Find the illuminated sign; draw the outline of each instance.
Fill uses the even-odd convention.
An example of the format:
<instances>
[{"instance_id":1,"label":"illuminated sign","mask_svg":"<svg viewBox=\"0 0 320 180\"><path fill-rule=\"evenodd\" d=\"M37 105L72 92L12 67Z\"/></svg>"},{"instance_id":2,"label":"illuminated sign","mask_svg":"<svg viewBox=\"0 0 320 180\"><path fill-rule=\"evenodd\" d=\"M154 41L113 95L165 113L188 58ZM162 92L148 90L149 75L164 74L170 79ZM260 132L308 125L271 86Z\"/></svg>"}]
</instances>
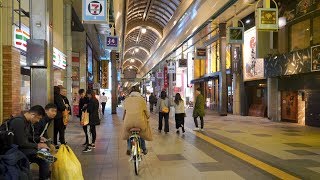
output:
<instances>
[{"instance_id":1,"label":"illuminated sign","mask_svg":"<svg viewBox=\"0 0 320 180\"><path fill-rule=\"evenodd\" d=\"M53 65L59 68L64 69L66 68L66 55L64 54L56 48L54 46L53 49Z\"/></svg>"}]
</instances>

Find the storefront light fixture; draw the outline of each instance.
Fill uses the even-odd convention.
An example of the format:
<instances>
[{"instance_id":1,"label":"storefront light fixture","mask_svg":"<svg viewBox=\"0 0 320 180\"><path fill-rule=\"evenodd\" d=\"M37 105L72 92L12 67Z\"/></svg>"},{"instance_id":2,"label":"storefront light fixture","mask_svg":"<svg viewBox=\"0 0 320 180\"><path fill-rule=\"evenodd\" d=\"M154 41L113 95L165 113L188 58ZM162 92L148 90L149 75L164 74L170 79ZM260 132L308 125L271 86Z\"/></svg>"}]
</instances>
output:
<instances>
[{"instance_id":1,"label":"storefront light fixture","mask_svg":"<svg viewBox=\"0 0 320 180\"><path fill-rule=\"evenodd\" d=\"M147 29L145 28L141 28L141 33L145 34L147 31Z\"/></svg>"},{"instance_id":2,"label":"storefront light fixture","mask_svg":"<svg viewBox=\"0 0 320 180\"><path fill-rule=\"evenodd\" d=\"M130 66L129 69L133 69L133 66Z\"/></svg>"},{"instance_id":3,"label":"storefront light fixture","mask_svg":"<svg viewBox=\"0 0 320 180\"><path fill-rule=\"evenodd\" d=\"M246 24L248 24L252 21L249 19L248 19L246 20Z\"/></svg>"},{"instance_id":4,"label":"storefront light fixture","mask_svg":"<svg viewBox=\"0 0 320 180\"><path fill-rule=\"evenodd\" d=\"M280 17L278 23L279 21L279 27L280 29L284 27L284 25L285 27L287 22L286 21L286 17Z\"/></svg>"}]
</instances>

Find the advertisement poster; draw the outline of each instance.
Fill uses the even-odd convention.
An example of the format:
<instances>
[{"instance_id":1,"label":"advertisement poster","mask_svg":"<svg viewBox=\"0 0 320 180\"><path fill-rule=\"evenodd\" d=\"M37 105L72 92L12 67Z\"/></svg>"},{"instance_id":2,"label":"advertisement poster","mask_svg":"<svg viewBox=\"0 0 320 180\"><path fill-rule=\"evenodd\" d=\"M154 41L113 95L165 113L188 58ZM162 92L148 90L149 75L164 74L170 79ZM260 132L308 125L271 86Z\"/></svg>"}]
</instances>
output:
<instances>
[{"instance_id":1,"label":"advertisement poster","mask_svg":"<svg viewBox=\"0 0 320 180\"><path fill-rule=\"evenodd\" d=\"M104 89L108 89L109 81L108 82L109 74L109 69L108 64L109 66L109 61L104 61L106 60L102 61L101 62L101 69L102 73L101 88Z\"/></svg>"},{"instance_id":2,"label":"advertisement poster","mask_svg":"<svg viewBox=\"0 0 320 180\"><path fill-rule=\"evenodd\" d=\"M92 50L90 46L87 46L87 75L88 89L92 89L93 83L93 61Z\"/></svg>"},{"instance_id":3,"label":"advertisement poster","mask_svg":"<svg viewBox=\"0 0 320 180\"><path fill-rule=\"evenodd\" d=\"M311 47L311 67L312 65L311 70L314 71L320 71L320 45L315 46Z\"/></svg>"},{"instance_id":4,"label":"advertisement poster","mask_svg":"<svg viewBox=\"0 0 320 180\"><path fill-rule=\"evenodd\" d=\"M257 59L256 56L256 28L254 27L244 32L243 58L243 69L244 81L248 81L252 80L263 79L264 77L264 61L261 57L261 59Z\"/></svg>"}]
</instances>

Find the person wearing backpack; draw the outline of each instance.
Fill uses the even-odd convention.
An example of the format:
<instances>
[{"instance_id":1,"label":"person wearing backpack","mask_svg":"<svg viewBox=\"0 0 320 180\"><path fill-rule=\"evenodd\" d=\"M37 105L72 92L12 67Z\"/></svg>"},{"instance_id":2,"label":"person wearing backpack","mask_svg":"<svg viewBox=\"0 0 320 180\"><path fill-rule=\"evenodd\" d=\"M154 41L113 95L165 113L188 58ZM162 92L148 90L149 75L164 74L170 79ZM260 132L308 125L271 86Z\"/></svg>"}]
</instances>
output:
<instances>
[{"instance_id":1,"label":"person wearing backpack","mask_svg":"<svg viewBox=\"0 0 320 180\"><path fill-rule=\"evenodd\" d=\"M157 109L159 113L159 124L158 129L161 134L162 128L162 119L164 118L165 121L164 126L164 131L166 135L169 131L169 100L165 91L162 91L161 94L160 98L157 104Z\"/></svg>"},{"instance_id":2,"label":"person wearing backpack","mask_svg":"<svg viewBox=\"0 0 320 180\"><path fill-rule=\"evenodd\" d=\"M49 177L49 163L45 160L37 156L38 150L43 149L49 149L49 147L44 143L37 143L29 141L29 137L33 136L30 132L31 125L36 123L40 121L41 118L45 116L45 110L40 105L36 105L36 106L31 107L29 111L25 112L20 116L12 118L8 124L9 124L9 128L11 129L14 134L14 144L18 145L19 150L24 153L30 162L38 164L39 168L39 179L48 179Z\"/></svg>"}]
</instances>

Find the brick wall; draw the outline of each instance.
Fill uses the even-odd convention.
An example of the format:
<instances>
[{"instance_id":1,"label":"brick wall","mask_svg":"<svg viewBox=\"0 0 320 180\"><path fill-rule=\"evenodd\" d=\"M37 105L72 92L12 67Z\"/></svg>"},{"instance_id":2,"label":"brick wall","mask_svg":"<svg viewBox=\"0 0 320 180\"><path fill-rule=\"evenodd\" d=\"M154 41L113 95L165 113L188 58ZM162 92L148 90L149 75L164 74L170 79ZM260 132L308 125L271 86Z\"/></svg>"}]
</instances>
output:
<instances>
[{"instance_id":1,"label":"brick wall","mask_svg":"<svg viewBox=\"0 0 320 180\"><path fill-rule=\"evenodd\" d=\"M21 112L20 101L21 80L20 65L20 52L15 48L11 46L3 46L3 104L3 115L4 119L9 118L11 114L12 115L17 115Z\"/></svg>"}]
</instances>

